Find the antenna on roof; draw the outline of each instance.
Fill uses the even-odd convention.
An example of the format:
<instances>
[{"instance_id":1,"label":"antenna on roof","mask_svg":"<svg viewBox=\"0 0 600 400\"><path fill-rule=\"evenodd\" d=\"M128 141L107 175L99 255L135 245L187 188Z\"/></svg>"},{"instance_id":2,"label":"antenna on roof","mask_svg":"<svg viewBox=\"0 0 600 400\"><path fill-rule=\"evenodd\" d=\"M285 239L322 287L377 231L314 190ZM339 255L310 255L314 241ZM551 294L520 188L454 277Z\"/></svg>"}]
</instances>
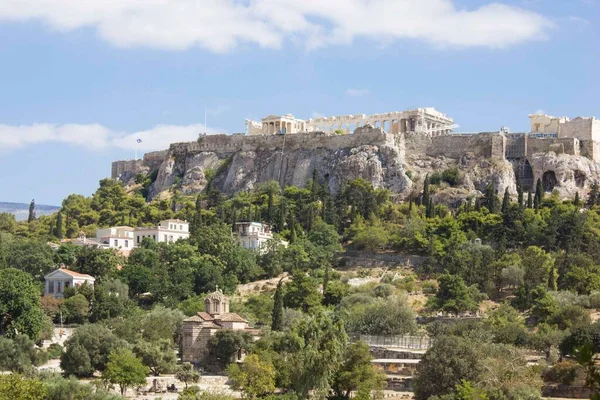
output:
<instances>
[{"instance_id":1,"label":"antenna on roof","mask_svg":"<svg viewBox=\"0 0 600 400\"><path fill-rule=\"evenodd\" d=\"M206 136L207 132L207 110L205 106L204 111L204 129L205 129L204 133Z\"/></svg>"}]
</instances>

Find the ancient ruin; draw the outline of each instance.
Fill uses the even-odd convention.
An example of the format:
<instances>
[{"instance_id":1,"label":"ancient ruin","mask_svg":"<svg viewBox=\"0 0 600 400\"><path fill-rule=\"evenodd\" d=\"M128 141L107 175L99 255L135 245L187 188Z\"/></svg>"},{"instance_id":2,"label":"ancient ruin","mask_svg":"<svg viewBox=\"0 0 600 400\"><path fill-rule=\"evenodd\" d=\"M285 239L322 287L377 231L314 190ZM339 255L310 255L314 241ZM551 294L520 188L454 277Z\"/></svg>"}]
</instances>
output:
<instances>
[{"instance_id":1,"label":"ancient ruin","mask_svg":"<svg viewBox=\"0 0 600 400\"><path fill-rule=\"evenodd\" d=\"M212 184L226 194L251 189L262 182L274 180L281 185L305 186L316 169L320 183L327 184L331 193L336 193L345 181L361 177L379 188L388 188L398 199L405 199L421 190L425 175L456 167L459 171L460 181L452 185L443 184L434 192L435 201L452 204L462 199L480 196L490 182L501 194L506 188L515 196L519 184L527 191L541 178L546 192L555 192L562 198L572 198L577 191L583 196L594 181L600 179L600 122L594 118L556 118L543 115L531 115L531 132L509 133L508 129L470 134L454 133L454 120L430 108L422 108L417 110L394 113L299 120L290 115L265 117L261 122L246 121L247 134L200 135L196 142L173 143L168 150L146 154L142 160L115 161L112 166L112 177L134 187L136 173L148 174L153 177L148 199L159 196L177 184L184 193L191 194L201 192L207 184L205 170L216 172ZM352 134L347 134L348 130L355 127Z\"/></svg>"},{"instance_id":2,"label":"ancient ruin","mask_svg":"<svg viewBox=\"0 0 600 400\"><path fill-rule=\"evenodd\" d=\"M270 115L259 121L246 120L246 132L250 135L267 135L279 133L295 133L318 132L348 134L367 124L393 134L404 133L418 133L433 136L448 134L454 129L458 127L450 117L437 111L433 108L419 108L414 110L367 115L363 114L315 118L306 120L297 119L291 114L280 116Z\"/></svg>"}]
</instances>

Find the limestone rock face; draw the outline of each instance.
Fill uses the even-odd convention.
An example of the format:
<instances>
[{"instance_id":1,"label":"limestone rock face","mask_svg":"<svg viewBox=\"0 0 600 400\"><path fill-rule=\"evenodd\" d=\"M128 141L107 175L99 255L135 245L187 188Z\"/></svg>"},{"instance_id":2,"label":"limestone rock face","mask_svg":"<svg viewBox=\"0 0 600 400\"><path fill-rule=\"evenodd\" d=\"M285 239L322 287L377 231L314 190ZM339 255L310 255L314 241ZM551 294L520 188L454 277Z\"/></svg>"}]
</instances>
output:
<instances>
[{"instance_id":1,"label":"limestone rock face","mask_svg":"<svg viewBox=\"0 0 600 400\"><path fill-rule=\"evenodd\" d=\"M506 188L515 199L517 192L517 183L512 163L503 158L502 135L479 134L468 137L447 135L436 137L385 134L378 128L360 127L351 135L332 136L319 132L284 136L278 135L251 137L240 135L226 135L202 137L197 142L172 144L169 150L147 154L142 165L129 161L116 162L114 172L124 183L133 187L136 173L156 173L156 179L148 191L151 199L165 193L175 185L185 194L195 194L205 189L209 177L214 177L213 186L228 194L255 188L260 183L274 180L285 186L291 185L303 187L311 180L316 169L320 184L327 184L331 193L338 193L344 182L358 178L365 179L375 187L388 189L399 199L416 198L421 192L426 175L452 168L458 168L458 182L451 186L444 181L432 188L432 197L436 203L458 204L466 198L481 196L490 182L501 197ZM546 192L557 191L561 198L573 198L576 192L585 197L592 182L600 178L600 166L587 157L550 152L536 153L527 157L533 172L533 183L542 178ZM129 171L135 165L134 172Z\"/></svg>"},{"instance_id":2,"label":"limestone rock face","mask_svg":"<svg viewBox=\"0 0 600 400\"><path fill-rule=\"evenodd\" d=\"M553 152L547 153L538 153L528 158L530 164L532 168L534 177L534 183L538 179L542 179L545 191L557 191L561 197L573 198L577 191L582 195L588 191L592 183L599 180L600 176L600 169L598 164L587 158L565 154L557 154Z\"/></svg>"}]
</instances>

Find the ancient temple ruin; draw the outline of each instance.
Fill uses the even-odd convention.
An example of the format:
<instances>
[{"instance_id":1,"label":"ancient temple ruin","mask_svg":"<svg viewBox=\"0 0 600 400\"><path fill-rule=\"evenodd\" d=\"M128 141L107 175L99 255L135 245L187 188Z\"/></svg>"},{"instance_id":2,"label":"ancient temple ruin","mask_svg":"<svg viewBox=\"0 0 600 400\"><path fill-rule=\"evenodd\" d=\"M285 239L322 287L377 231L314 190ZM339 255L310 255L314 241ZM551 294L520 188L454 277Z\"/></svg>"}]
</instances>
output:
<instances>
[{"instance_id":1,"label":"ancient temple ruin","mask_svg":"<svg viewBox=\"0 0 600 400\"><path fill-rule=\"evenodd\" d=\"M420 108L412 110L366 115L365 114L325 117L303 120L295 118L291 113L281 116L271 115L263 118L259 121L246 120L246 134L253 135L291 134L297 133L316 132L347 134L354 132L358 128L370 125L375 128L380 128L384 131L394 134L403 133L418 133L430 136L438 136L451 133L456 127L452 118L432 108Z\"/></svg>"}]
</instances>

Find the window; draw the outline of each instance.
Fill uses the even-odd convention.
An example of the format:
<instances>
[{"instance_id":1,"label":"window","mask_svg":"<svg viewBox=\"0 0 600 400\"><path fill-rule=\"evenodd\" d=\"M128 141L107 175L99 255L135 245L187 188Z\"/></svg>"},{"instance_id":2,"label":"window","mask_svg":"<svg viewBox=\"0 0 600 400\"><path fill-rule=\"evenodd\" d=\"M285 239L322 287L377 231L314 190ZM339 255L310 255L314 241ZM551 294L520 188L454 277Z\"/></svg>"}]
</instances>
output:
<instances>
[{"instance_id":1,"label":"window","mask_svg":"<svg viewBox=\"0 0 600 400\"><path fill-rule=\"evenodd\" d=\"M54 293L54 281L50 281L48 285L48 293Z\"/></svg>"},{"instance_id":2,"label":"window","mask_svg":"<svg viewBox=\"0 0 600 400\"><path fill-rule=\"evenodd\" d=\"M138 234L137 239L137 243L140 244L140 237Z\"/></svg>"},{"instance_id":3,"label":"window","mask_svg":"<svg viewBox=\"0 0 600 400\"><path fill-rule=\"evenodd\" d=\"M125 248L128 248L129 244L129 241L127 240L125 240Z\"/></svg>"},{"instance_id":4,"label":"window","mask_svg":"<svg viewBox=\"0 0 600 400\"><path fill-rule=\"evenodd\" d=\"M180 225L180 230L183 231L183 225Z\"/></svg>"},{"instance_id":5,"label":"window","mask_svg":"<svg viewBox=\"0 0 600 400\"><path fill-rule=\"evenodd\" d=\"M62 292L61 287L61 282L56 282L56 291L57 293L61 293Z\"/></svg>"},{"instance_id":6,"label":"window","mask_svg":"<svg viewBox=\"0 0 600 400\"><path fill-rule=\"evenodd\" d=\"M156 242L156 235L153 235L153 238Z\"/></svg>"},{"instance_id":7,"label":"window","mask_svg":"<svg viewBox=\"0 0 600 400\"><path fill-rule=\"evenodd\" d=\"M118 247L118 240L115 239L114 242L114 247Z\"/></svg>"}]
</instances>

